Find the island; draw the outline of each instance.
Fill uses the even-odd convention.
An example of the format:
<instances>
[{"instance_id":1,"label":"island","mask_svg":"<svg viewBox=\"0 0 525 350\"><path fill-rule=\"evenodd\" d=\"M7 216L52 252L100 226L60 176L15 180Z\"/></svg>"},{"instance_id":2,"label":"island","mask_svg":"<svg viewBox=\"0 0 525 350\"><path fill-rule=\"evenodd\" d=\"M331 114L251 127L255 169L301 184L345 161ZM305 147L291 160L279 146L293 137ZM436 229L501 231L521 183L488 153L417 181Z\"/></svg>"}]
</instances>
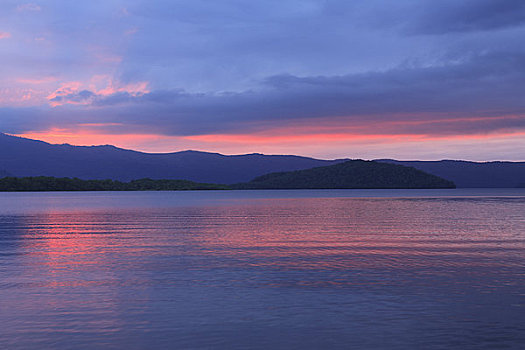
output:
<instances>
[{"instance_id":1,"label":"island","mask_svg":"<svg viewBox=\"0 0 525 350\"><path fill-rule=\"evenodd\" d=\"M408 166L373 161L357 160L352 160L329 166L325 166L302 170L272 173L254 178L251 182L232 185L234 189L417 189L456 188L453 182Z\"/></svg>"}]
</instances>

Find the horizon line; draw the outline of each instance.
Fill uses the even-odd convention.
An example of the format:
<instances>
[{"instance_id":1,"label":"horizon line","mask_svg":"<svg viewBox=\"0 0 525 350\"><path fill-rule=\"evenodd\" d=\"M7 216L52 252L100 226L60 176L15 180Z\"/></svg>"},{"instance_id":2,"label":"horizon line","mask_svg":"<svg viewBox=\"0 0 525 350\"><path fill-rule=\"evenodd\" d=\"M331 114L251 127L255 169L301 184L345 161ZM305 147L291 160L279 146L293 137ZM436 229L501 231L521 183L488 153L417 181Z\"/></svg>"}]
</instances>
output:
<instances>
[{"instance_id":1,"label":"horizon line","mask_svg":"<svg viewBox=\"0 0 525 350\"><path fill-rule=\"evenodd\" d=\"M429 162L452 161L458 161L478 163L492 163L496 162L515 163L520 163L525 162L525 160L506 160L496 159L479 161L478 160L443 158L439 159L399 159L388 157L384 157L371 159L347 157L343 158L319 158L305 155L291 154L269 154L256 152L233 154L227 154L214 151L190 149L185 149L177 151L159 152L150 152L141 150L122 147L110 144L77 145L69 143L53 143L42 140L25 137L14 134L4 132L0 132L0 135L6 135L12 137L38 142L41 142L49 145L58 146L85 147L111 147L122 150L146 154L159 155L164 155L188 152L214 154L227 157L232 156L247 156L251 155L272 156L285 156L307 158L326 161L349 160L383 161L387 160L403 162Z\"/></svg>"}]
</instances>

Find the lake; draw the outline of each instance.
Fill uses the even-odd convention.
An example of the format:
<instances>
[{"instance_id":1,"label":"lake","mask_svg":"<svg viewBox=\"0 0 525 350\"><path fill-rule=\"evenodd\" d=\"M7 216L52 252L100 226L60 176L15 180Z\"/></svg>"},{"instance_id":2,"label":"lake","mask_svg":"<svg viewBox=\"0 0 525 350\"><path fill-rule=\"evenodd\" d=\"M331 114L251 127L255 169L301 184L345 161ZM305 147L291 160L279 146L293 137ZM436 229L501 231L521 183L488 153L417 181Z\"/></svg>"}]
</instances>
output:
<instances>
[{"instance_id":1,"label":"lake","mask_svg":"<svg viewBox=\"0 0 525 350\"><path fill-rule=\"evenodd\" d=\"M525 349L525 189L458 189L454 190L337 190L43 193L0 193L0 349L11 349L331 349Z\"/></svg>"}]
</instances>

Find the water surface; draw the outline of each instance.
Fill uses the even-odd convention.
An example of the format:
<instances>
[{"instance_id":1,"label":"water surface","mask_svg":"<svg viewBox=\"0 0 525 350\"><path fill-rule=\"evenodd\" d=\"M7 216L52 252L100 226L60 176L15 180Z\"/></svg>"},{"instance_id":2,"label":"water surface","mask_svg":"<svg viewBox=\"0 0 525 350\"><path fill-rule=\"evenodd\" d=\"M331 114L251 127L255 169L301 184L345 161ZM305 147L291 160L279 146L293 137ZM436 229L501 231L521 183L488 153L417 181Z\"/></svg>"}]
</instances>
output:
<instances>
[{"instance_id":1,"label":"water surface","mask_svg":"<svg viewBox=\"0 0 525 350\"><path fill-rule=\"evenodd\" d=\"M362 348L373 349L523 349L525 344L524 280L525 266L525 189L489 190L357 190L62 193L0 193L0 348L13 349L171 348L190 349L276 349Z\"/></svg>"}]
</instances>

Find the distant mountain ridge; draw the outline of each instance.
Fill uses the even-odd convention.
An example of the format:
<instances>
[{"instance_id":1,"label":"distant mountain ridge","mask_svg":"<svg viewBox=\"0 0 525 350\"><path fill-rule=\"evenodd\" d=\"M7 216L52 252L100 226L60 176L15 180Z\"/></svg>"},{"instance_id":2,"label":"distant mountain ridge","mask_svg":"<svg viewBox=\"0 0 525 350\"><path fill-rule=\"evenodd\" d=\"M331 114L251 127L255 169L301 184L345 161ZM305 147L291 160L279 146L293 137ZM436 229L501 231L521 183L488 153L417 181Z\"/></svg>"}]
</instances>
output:
<instances>
[{"instance_id":1,"label":"distant mountain ridge","mask_svg":"<svg viewBox=\"0 0 525 350\"><path fill-rule=\"evenodd\" d=\"M186 151L171 153L146 153L123 149L108 145L102 146L89 146L53 145L45 142L12 136L0 133L0 177L11 176L21 177L28 176L76 177L87 180L106 179L129 181L143 178L162 179L179 179L205 183L215 183L230 184L249 181L258 176L274 172L283 172L337 164L349 159L325 160L289 155L271 155L253 154L228 156L217 153ZM514 188L525 183L525 162L477 162L446 160L438 161L401 161L386 159L376 161L409 166L454 182L457 187L501 187Z\"/></svg>"},{"instance_id":2,"label":"distant mountain ridge","mask_svg":"<svg viewBox=\"0 0 525 350\"><path fill-rule=\"evenodd\" d=\"M525 184L525 162L504 162L500 161L488 162L473 162L457 160L425 161L402 161L386 159L376 161L409 166L440 177L453 181L457 187L468 188L513 188L520 187L520 184Z\"/></svg>"},{"instance_id":3,"label":"distant mountain ridge","mask_svg":"<svg viewBox=\"0 0 525 350\"><path fill-rule=\"evenodd\" d=\"M454 183L414 168L400 165L373 161L351 160L338 164L310 169L273 173L260 176L247 183L233 185L233 188L242 189L422 189L445 188L455 188Z\"/></svg>"},{"instance_id":4,"label":"distant mountain ridge","mask_svg":"<svg viewBox=\"0 0 525 350\"><path fill-rule=\"evenodd\" d=\"M40 141L13 136L0 133L0 167L6 175L21 177L33 176L74 177L87 180L108 179L127 181L144 178L161 179L181 179L204 183L219 183L228 184L249 181L255 177L271 172L297 170L339 163L344 160L320 160L301 156L251 154L227 156L216 153L189 151L162 154L146 153L123 149L108 145L102 146L89 146L55 145Z\"/></svg>"}]
</instances>

